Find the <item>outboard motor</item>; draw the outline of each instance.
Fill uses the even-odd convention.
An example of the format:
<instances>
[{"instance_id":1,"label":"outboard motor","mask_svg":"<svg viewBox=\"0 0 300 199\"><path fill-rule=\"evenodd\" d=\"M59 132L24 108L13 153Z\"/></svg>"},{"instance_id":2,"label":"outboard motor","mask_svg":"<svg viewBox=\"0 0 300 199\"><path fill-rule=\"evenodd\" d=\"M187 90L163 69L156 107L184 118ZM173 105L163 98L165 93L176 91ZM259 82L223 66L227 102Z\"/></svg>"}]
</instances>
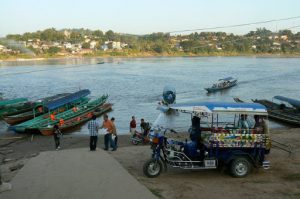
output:
<instances>
[{"instance_id":1,"label":"outboard motor","mask_svg":"<svg viewBox=\"0 0 300 199\"><path fill-rule=\"evenodd\" d=\"M165 86L163 90L163 103L167 105L175 103L176 97L176 91L174 87L170 86Z\"/></svg>"}]
</instances>

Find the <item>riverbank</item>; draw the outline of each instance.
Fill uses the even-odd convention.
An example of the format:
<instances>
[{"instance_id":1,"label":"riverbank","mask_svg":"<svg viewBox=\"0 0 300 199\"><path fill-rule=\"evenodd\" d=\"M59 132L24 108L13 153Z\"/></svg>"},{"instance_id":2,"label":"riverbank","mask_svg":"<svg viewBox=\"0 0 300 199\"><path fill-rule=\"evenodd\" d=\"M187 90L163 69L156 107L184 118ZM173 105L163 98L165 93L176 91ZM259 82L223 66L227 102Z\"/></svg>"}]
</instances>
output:
<instances>
[{"instance_id":1,"label":"riverbank","mask_svg":"<svg viewBox=\"0 0 300 199\"><path fill-rule=\"evenodd\" d=\"M248 177L239 179L230 177L227 172L221 172L217 170L192 171L175 169L169 168L167 172L163 173L157 178L148 178L143 175L142 168L144 162L150 157L151 151L148 145L133 146L129 141L130 135L119 135L119 147L117 151L106 152L111 155L140 182L144 185L160 198L170 199L189 198L216 198L220 197L233 199L244 198L258 198L258 197L274 199L291 198L299 198L300 194L299 190L300 184L300 128L293 129L272 129L271 132L272 139L287 144L291 145L293 152L290 154L277 148L272 147L271 154L267 156L271 163L271 167L269 170L255 169ZM35 157L42 151L54 151L54 142L53 137L37 136L19 136L14 134L14 139L9 134L0 136L0 157L3 161L1 167L4 181L9 182L27 162L31 157ZM68 134L63 137L62 142L62 150L78 148L88 148L89 140L89 136L79 136ZM99 151L103 145L103 136L101 136L98 143Z\"/></svg>"},{"instance_id":2,"label":"riverbank","mask_svg":"<svg viewBox=\"0 0 300 199\"><path fill-rule=\"evenodd\" d=\"M300 57L300 53L296 53L290 54L291 53L281 54L272 54L264 53L266 54L261 54L247 53L249 54L241 53L205 53L201 54L183 53L171 53L173 54L164 53L160 54L156 53L134 53L130 54L119 52L110 52L112 53L95 54L75 55L59 56L55 55L49 56L36 56L38 57L30 56L23 56L19 57L15 56L0 57L0 62L13 62L17 61L21 62L26 61L34 61L57 60L72 59L95 58L103 59L108 58L139 58L172 57L176 58L177 57L220 57L218 56L225 57L246 57L269 58L298 58Z\"/></svg>"}]
</instances>

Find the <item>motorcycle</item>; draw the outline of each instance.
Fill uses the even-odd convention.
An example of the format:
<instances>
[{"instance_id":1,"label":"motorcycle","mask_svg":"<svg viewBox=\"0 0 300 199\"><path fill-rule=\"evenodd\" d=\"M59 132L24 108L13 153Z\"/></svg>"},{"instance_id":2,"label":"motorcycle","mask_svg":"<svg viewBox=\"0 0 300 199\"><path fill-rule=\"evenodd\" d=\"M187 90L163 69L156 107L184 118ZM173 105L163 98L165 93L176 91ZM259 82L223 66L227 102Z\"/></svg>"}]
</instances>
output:
<instances>
[{"instance_id":1,"label":"motorcycle","mask_svg":"<svg viewBox=\"0 0 300 199\"><path fill-rule=\"evenodd\" d=\"M173 133L178 133L172 129L167 128L165 129L152 130L149 134L152 152L151 158L145 163L143 167L143 171L146 176L151 178L159 176L162 170L167 170L167 165L174 167L178 167L184 169L200 168L202 165L202 160L205 155L199 148L199 147L195 141L180 141L169 139L164 135L169 131Z\"/></svg>"},{"instance_id":2,"label":"motorcycle","mask_svg":"<svg viewBox=\"0 0 300 199\"><path fill-rule=\"evenodd\" d=\"M151 141L150 140L148 136L144 136L143 133L140 133L136 131L131 137L131 142L133 145L137 145L141 143L143 144L147 144Z\"/></svg>"}]
</instances>

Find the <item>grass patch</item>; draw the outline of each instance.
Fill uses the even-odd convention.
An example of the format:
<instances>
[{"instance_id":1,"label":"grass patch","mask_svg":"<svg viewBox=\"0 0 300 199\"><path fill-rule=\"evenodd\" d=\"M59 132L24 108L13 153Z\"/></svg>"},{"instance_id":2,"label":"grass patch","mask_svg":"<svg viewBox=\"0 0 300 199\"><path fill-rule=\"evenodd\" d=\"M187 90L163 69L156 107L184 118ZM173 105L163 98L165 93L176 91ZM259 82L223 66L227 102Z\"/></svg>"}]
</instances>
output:
<instances>
[{"instance_id":1,"label":"grass patch","mask_svg":"<svg viewBox=\"0 0 300 199\"><path fill-rule=\"evenodd\" d=\"M288 181L300 181L300 173L297 173L293 174L289 174L283 177L283 179L287 180Z\"/></svg>"},{"instance_id":2,"label":"grass patch","mask_svg":"<svg viewBox=\"0 0 300 199\"><path fill-rule=\"evenodd\" d=\"M161 195L161 191L163 190L157 189L151 189L150 187L150 190L153 194L159 198L163 199L164 197Z\"/></svg>"}]
</instances>

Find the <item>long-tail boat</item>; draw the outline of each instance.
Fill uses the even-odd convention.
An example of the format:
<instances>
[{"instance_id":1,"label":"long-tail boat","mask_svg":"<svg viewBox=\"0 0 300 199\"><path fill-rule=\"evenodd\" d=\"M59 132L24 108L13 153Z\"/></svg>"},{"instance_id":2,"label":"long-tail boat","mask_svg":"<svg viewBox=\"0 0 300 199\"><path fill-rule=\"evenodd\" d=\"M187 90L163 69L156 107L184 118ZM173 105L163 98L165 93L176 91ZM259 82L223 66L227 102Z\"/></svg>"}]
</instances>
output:
<instances>
[{"instance_id":1,"label":"long-tail boat","mask_svg":"<svg viewBox=\"0 0 300 199\"><path fill-rule=\"evenodd\" d=\"M17 114L23 112L30 110L32 106L32 103L27 101L29 100L26 98L16 98L18 99L5 100L1 100L0 103L0 118L1 118L6 115L9 115L15 113Z\"/></svg>"},{"instance_id":2,"label":"long-tail boat","mask_svg":"<svg viewBox=\"0 0 300 199\"><path fill-rule=\"evenodd\" d=\"M87 97L90 93L91 92L87 89L83 90L76 92L69 95L50 102L44 105L44 106L48 111L48 113L46 113L35 118L17 125L11 126L10 125L10 129L15 131L16 132L24 132L27 130L34 129L31 127L37 126L43 123L43 122L47 122L51 115L53 115L58 114L70 109L75 106L88 103L89 99Z\"/></svg>"},{"instance_id":3,"label":"long-tail boat","mask_svg":"<svg viewBox=\"0 0 300 199\"><path fill-rule=\"evenodd\" d=\"M230 77L225 78L219 79L217 83L213 84L213 86L208 88L205 88L205 91L206 89L208 93L210 93L226 89L230 88L236 85L237 83L237 79Z\"/></svg>"},{"instance_id":4,"label":"long-tail boat","mask_svg":"<svg viewBox=\"0 0 300 199\"><path fill-rule=\"evenodd\" d=\"M4 121L9 124L12 125L23 122L38 116L48 112L46 105L50 103L58 100L69 95L71 95L71 93L63 93L61 94L57 94L53 96L47 97L37 100L34 102L33 102L30 110L22 113L19 113L13 114L13 112L7 115L4 115L3 118Z\"/></svg>"},{"instance_id":5,"label":"long-tail boat","mask_svg":"<svg viewBox=\"0 0 300 199\"><path fill-rule=\"evenodd\" d=\"M280 103L276 103L272 101L266 100L264 99L260 100L256 99L251 101L258 103L265 105L269 114L269 117L275 120L293 125L298 126L300 126L300 101L294 99L288 98L281 96L274 96L274 100L275 99L282 101Z\"/></svg>"},{"instance_id":6,"label":"long-tail boat","mask_svg":"<svg viewBox=\"0 0 300 199\"><path fill-rule=\"evenodd\" d=\"M108 103L103 104L101 100L97 100L92 102L91 102L82 107L76 112L70 112L69 116L64 115L66 116L63 117L59 115L57 116L57 120L51 124L50 124L46 126L38 128L42 135L52 135L53 133L53 127L56 123L58 125L60 130L64 132L69 129L73 128L86 122L91 119L93 115L98 116L99 116L111 110L112 108L112 104Z\"/></svg>"}]
</instances>

